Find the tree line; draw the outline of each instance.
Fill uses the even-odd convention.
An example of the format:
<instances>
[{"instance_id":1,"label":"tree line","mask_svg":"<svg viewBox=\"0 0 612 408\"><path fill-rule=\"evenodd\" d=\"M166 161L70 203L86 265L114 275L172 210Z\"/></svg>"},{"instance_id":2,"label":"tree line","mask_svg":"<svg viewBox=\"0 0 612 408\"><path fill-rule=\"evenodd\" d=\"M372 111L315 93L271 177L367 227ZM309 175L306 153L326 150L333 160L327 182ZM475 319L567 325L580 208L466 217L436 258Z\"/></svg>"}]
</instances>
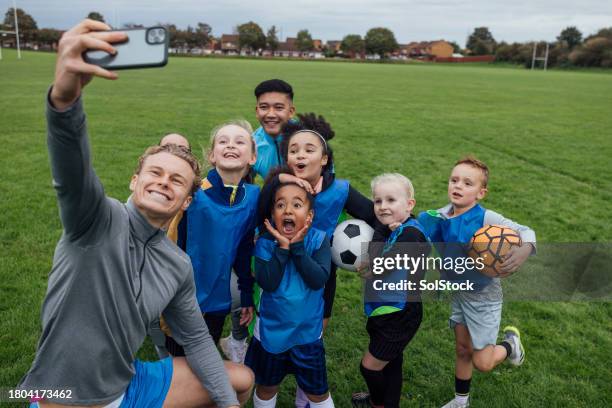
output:
<instances>
[{"instance_id":1,"label":"tree line","mask_svg":"<svg viewBox=\"0 0 612 408\"><path fill-rule=\"evenodd\" d=\"M584 38L582 33L574 26L569 26L562 30L553 42L546 41L518 43L496 42L492 35L486 27L476 28L473 34L468 38L466 47L476 55L493 54L497 62L506 62L524 65L529 68L532 64L534 45L537 49L536 57L544 57L546 45L549 49L547 66L552 67L593 67L612 68L612 27L602 28L595 33Z\"/></svg>"},{"instance_id":2,"label":"tree line","mask_svg":"<svg viewBox=\"0 0 612 408\"><path fill-rule=\"evenodd\" d=\"M386 28L371 28L363 38L355 33L345 36L339 48L347 55L353 56L364 53L375 54L385 57L398 48L398 44L392 31ZM268 29L265 34L260 26L252 21L236 26L235 33L239 36L239 49L260 54L264 50L276 51L279 47L278 29L274 25ZM195 26L188 26L183 30L179 29L173 23L158 23L166 27L170 35L170 47L176 49L192 49L198 47L204 47L213 41L211 25L199 21ZM50 28L39 29L34 18L19 7L17 11L20 37L24 47L35 44L44 48L52 48L60 39L62 31ZM298 31L295 43L298 50L304 52L312 51L315 47L313 37L306 28ZM5 14L4 21L0 28L0 30L14 31L14 9L10 7ZM103 15L93 10L86 17L95 20L105 22ZM138 28L143 26L139 24L128 22L117 28ZM335 56L336 50L325 50L327 56Z\"/></svg>"},{"instance_id":3,"label":"tree line","mask_svg":"<svg viewBox=\"0 0 612 408\"><path fill-rule=\"evenodd\" d=\"M563 29L554 42L549 42L548 66L568 67L573 66L612 68L612 27L602 29L583 39L583 34L574 26ZM534 43L515 43L497 42L487 27L477 27L467 39L464 50L455 42L448 42L454 47L454 52L466 55L495 55L496 61L506 62L531 66ZM353 58L358 55L375 54L383 58L389 57L400 49L394 34L390 29L382 27L370 28L363 37L358 34L347 34L342 40L339 47L340 53L334 48L322 48L326 57L342 56L348 58ZM277 27L273 25L265 32L256 22L250 21L236 27L234 32L238 37L238 47L250 53L261 54L263 50L278 51L280 44ZM170 48L185 50L205 47L213 41L212 28L208 23L199 22L194 26L189 25L186 29L180 29L170 23L159 23L167 28L170 35ZM17 11L19 24L20 38L25 47L35 44L43 48L52 48L58 42L62 31L50 28L39 29L34 18L19 7ZM295 41L295 47L302 52L310 52L316 47L311 34L306 28L298 31ZM0 30L14 31L14 9L9 7ZM86 17L104 22L104 17L99 12L93 11ZM542 41L537 43L539 58L543 55L547 42ZM137 28L143 25L128 22L117 28Z\"/></svg>"}]
</instances>

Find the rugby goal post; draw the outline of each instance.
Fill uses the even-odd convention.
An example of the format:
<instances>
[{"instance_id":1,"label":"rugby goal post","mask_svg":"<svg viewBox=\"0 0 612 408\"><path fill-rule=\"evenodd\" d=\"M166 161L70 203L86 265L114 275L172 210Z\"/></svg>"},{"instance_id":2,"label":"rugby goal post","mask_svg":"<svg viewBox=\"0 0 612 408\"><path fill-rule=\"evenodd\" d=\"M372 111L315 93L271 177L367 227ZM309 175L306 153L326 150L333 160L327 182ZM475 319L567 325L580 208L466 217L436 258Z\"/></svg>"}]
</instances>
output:
<instances>
[{"instance_id":1,"label":"rugby goal post","mask_svg":"<svg viewBox=\"0 0 612 408\"><path fill-rule=\"evenodd\" d=\"M15 35L16 39L17 55L18 59L21 59L20 45L19 32L16 3L15 0L13 0L14 21L15 27L15 31L0 31L0 60L2 60L2 38L3 38L10 34Z\"/></svg>"},{"instance_id":2,"label":"rugby goal post","mask_svg":"<svg viewBox=\"0 0 612 408\"><path fill-rule=\"evenodd\" d=\"M537 42L534 42L533 47L531 70L535 70L535 62L538 61L543 61L543 70L546 71L547 69L547 64L549 52L549 44L550 43L546 42L545 54L544 57L537 57Z\"/></svg>"}]
</instances>

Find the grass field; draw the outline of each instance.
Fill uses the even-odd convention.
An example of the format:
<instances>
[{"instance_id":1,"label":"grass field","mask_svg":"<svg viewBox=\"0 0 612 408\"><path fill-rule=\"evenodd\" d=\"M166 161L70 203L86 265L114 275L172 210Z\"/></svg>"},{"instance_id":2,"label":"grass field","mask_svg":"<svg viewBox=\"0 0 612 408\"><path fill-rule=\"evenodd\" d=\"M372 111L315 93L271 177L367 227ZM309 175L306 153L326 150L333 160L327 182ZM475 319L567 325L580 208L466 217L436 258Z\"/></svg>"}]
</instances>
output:
<instances>
[{"instance_id":1,"label":"grass field","mask_svg":"<svg viewBox=\"0 0 612 408\"><path fill-rule=\"evenodd\" d=\"M320 112L333 124L337 135L333 142L337 173L367 195L371 177L385 171L401 172L411 178L416 188L417 212L446 204L446 180L453 162L467 153L475 154L491 167L490 193L483 204L535 229L539 242L612 242L612 75L599 72L547 72L477 66L350 64L187 58L172 58L166 68L121 73L118 82L96 80L86 89L85 100L96 170L109 195L123 200L128 197L128 182L139 154L166 133L174 131L187 135L194 145L206 145L211 127L229 118L245 117L255 125L253 87L261 80L279 76L295 86L297 110ZM61 233L54 192L52 188L45 141L44 96L53 78L54 54L26 52L18 62L14 52L3 50L4 59L0 63L0 140L2 148L0 187L0 242L2 253L0 272L0 387L15 385L31 364L40 332L40 310L54 247ZM501 325L513 323L523 330L528 361L516 370L503 365L490 374L475 374L472 384L472 407L576 406L581 407L604 407L612 405L612 307L611 303L507 302ZM454 339L447 325L449 306L446 302L426 303L423 325L405 353L403 407L438 407L453 396ZM340 272L333 320L325 337L330 387L337 407L347 407L351 392L366 389L357 366L367 344L359 278L352 273ZM283 385L279 406L290 407L295 385L292 379ZM139 353L146 358L154 357L149 344Z\"/></svg>"}]
</instances>

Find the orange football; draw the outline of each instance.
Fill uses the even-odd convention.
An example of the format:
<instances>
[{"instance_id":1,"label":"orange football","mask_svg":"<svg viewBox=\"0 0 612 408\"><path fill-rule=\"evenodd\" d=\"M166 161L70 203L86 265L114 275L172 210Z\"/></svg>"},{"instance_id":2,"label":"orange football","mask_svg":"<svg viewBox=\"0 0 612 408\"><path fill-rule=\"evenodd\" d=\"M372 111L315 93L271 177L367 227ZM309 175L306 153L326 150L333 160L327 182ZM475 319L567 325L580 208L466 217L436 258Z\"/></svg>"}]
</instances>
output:
<instances>
[{"instance_id":1,"label":"orange football","mask_svg":"<svg viewBox=\"0 0 612 408\"><path fill-rule=\"evenodd\" d=\"M522 242L519 234L511 228L499 225L485 225L474 234L470 242L469 256L475 259L481 257L485 266L480 272L489 277L496 277L500 276L500 269L502 261L502 257L509 251L512 246L520 246Z\"/></svg>"}]
</instances>

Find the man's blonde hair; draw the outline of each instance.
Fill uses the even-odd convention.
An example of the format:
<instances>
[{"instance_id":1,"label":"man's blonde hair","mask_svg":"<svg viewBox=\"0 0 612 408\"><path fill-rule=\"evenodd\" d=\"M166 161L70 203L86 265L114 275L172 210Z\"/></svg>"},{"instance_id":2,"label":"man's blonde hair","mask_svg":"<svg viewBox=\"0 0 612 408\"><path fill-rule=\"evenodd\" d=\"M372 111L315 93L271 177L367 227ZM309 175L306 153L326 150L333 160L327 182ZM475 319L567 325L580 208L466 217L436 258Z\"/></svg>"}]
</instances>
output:
<instances>
[{"instance_id":1,"label":"man's blonde hair","mask_svg":"<svg viewBox=\"0 0 612 408\"><path fill-rule=\"evenodd\" d=\"M385 173L375 177L371 182L372 195L374 194L374 190L378 185L386 183L398 183L403 189L406 192L408 199L414 199L414 188L411 181L403 175L398 173Z\"/></svg>"},{"instance_id":2,"label":"man's blonde hair","mask_svg":"<svg viewBox=\"0 0 612 408\"><path fill-rule=\"evenodd\" d=\"M201 176L200 167L196 157L188 150L179 146L172 144L161 146L151 146L147 148L143 154L139 157L137 166L133 174L140 174L144 163L147 157L163 152L168 153L182 159L188 163L194 174L194 179L190 189L192 194L198 190L201 182Z\"/></svg>"}]
</instances>

